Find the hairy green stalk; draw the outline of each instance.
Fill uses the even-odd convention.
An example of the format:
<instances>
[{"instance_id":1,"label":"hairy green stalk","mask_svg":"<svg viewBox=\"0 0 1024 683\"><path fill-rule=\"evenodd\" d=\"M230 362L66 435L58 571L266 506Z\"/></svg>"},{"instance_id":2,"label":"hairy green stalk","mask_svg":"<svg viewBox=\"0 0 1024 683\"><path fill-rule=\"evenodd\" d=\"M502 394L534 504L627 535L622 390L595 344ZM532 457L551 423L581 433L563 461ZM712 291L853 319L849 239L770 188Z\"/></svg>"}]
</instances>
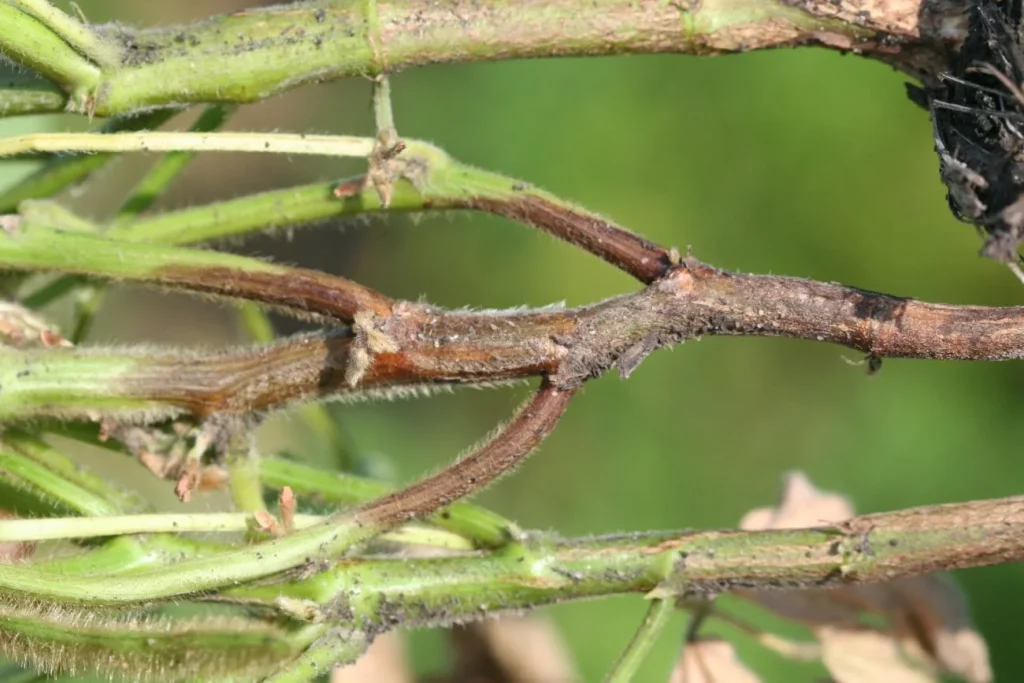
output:
<instances>
[{"instance_id":1,"label":"hairy green stalk","mask_svg":"<svg viewBox=\"0 0 1024 683\"><path fill-rule=\"evenodd\" d=\"M607 0L593 5L563 0L522 3L515 0L501 0L483 5L465 0L435 6L384 0L374 3L377 20L370 22L365 4L322 1L255 9L179 27L138 30L124 29L103 36L106 43L123 54L120 65L100 71L32 18L10 7L6 19L11 35L42 31L53 45L43 63L13 37L0 45L0 51L89 96L76 98L67 106L105 116L148 108L204 102L252 102L303 84L442 62L472 62L533 57L665 52L704 54L796 42L836 45L836 39L825 41L823 35L843 36L870 51L879 34L858 24L795 8L786 3L757 0L710 0L694 5ZM918 36L916 25L885 27L903 42ZM760 36L750 25L783 26L790 30ZM244 41L227 40L227 36L244 36ZM466 21L472 22L473 31L465 30ZM34 111L55 111L41 106Z\"/></svg>"},{"instance_id":2,"label":"hairy green stalk","mask_svg":"<svg viewBox=\"0 0 1024 683\"><path fill-rule=\"evenodd\" d=\"M268 229L315 224L324 220L386 211L411 212L434 210L474 210L501 216L539 229L584 248L615 265L640 262L645 264L636 275L648 283L664 272L664 250L595 213L521 181L458 162L439 149L421 141L405 139L406 148L395 160L401 162L400 174L389 183L389 205L385 208L378 190L362 176L331 185L313 184L261 193L242 198L162 214L109 230L109 234L122 239L174 245L216 240Z\"/></svg>"},{"instance_id":3,"label":"hairy green stalk","mask_svg":"<svg viewBox=\"0 0 1024 683\"><path fill-rule=\"evenodd\" d=\"M62 475L27 457L23 454L6 450L0 450L0 480L9 487L16 489L20 495L30 497L36 504L27 512L37 513L41 510L60 513L70 511L84 515L106 515L119 513L118 508L103 498L80 486L66 479Z\"/></svg>"},{"instance_id":4,"label":"hairy green stalk","mask_svg":"<svg viewBox=\"0 0 1024 683\"><path fill-rule=\"evenodd\" d=\"M44 673L122 672L139 681L217 681L233 678L250 681L273 672L281 663L297 656L325 630L317 625L296 628L282 627L259 619L217 616L171 618L143 613L119 613L52 606L29 600L5 600L0 607L0 650L7 659Z\"/></svg>"},{"instance_id":5,"label":"hairy green stalk","mask_svg":"<svg viewBox=\"0 0 1024 683\"><path fill-rule=\"evenodd\" d=\"M675 611L675 599L655 599L650 602L648 611L645 616L643 621L626 647L615 663L605 679L605 683L628 683L634 680L638 671Z\"/></svg>"},{"instance_id":6,"label":"hairy green stalk","mask_svg":"<svg viewBox=\"0 0 1024 683\"><path fill-rule=\"evenodd\" d=\"M92 91L99 85L102 76L100 68L79 54L51 29L33 17L6 1L0 4L0 24L4 29L0 34L0 52L37 73L55 82L71 95L71 101L82 107L89 106L87 102Z\"/></svg>"},{"instance_id":7,"label":"hairy green stalk","mask_svg":"<svg viewBox=\"0 0 1024 683\"><path fill-rule=\"evenodd\" d=\"M337 627L328 630L293 662L287 664L265 679L264 683L305 683L330 672L332 667L353 662L364 653L371 641L366 633L356 630Z\"/></svg>"},{"instance_id":8,"label":"hairy green stalk","mask_svg":"<svg viewBox=\"0 0 1024 683\"><path fill-rule=\"evenodd\" d=\"M0 64L0 117L10 117L45 112L61 111L67 102L67 96L58 86L33 74L12 68L7 64Z\"/></svg>"},{"instance_id":9,"label":"hairy green stalk","mask_svg":"<svg viewBox=\"0 0 1024 683\"><path fill-rule=\"evenodd\" d=\"M101 67L109 68L117 66L120 61L120 50L115 46L95 33L88 25L69 16L55 7L46 0L7 0L12 4L33 17L52 31L80 54Z\"/></svg>"},{"instance_id":10,"label":"hairy green stalk","mask_svg":"<svg viewBox=\"0 0 1024 683\"><path fill-rule=\"evenodd\" d=\"M20 429L7 428L0 437L0 443L42 466L65 483L70 484L90 493L111 511L103 513L80 511L84 514L118 514L144 510L149 508L138 496L122 491L105 480L86 471L76 462L34 434Z\"/></svg>"}]
</instances>

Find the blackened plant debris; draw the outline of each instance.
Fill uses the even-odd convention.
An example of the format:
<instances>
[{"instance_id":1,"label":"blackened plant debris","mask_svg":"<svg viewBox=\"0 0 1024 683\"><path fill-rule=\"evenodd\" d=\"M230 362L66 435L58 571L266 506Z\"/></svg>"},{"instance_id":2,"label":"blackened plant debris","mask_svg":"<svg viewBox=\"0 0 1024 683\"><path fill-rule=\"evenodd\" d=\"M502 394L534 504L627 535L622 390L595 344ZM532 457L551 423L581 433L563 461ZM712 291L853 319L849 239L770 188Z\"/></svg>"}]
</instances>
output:
<instances>
[{"instance_id":1,"label":"blackened plant debris","mask_svg":"<svg viewBox=\"0 0 1024 683\"><path fill-rule=\"evenodd\" d=\"M1022 0L974 0L969 10L968 34L952 71L942 76L943 85L927 92L942 178L948 189L948 200L953 213L960 219L974 224L987 236L982 255L1015 265L1021 259L1017 248L1024 239L1024 100L1020 87L1024 77L1024 52L1022 48Z\"/></svg>"}]
</instances>

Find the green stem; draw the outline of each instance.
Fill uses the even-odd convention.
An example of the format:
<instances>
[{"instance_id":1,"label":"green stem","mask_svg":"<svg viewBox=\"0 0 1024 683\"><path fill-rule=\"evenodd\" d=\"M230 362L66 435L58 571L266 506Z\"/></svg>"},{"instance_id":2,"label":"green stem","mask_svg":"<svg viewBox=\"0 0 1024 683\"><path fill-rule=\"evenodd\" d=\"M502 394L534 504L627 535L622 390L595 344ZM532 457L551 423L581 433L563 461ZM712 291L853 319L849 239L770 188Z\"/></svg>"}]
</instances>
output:
<instances>
[{"instance_id":1,"label":"green stem","mask_svg":"<svg viewBox=\"0 0 1024 683\"><path fill-rule=\"evenodd\" d=\"M605 683L628 683L633 680L659 636L675 612L674 599L654 599L651 603L643 621L605 679Z\"/></svg>"},{"instance_id":2,"label":"green stem","mask_svg":"<svg viewBox=\"0 0 1024 683\"><path fill-rule=\"evenodd\" d=\"M260 344L267 344L272 342L276 337L272 322L267 314L255 304L244 302L238 305L239 320L244 331L251 340Z\"/></svg>"},{"instance_id":3,"label":"green stem","mask_svg":"<svg viewBox=\"0 0 1024 683\"><path fill-rule=\"evenodd\" d=\"M114 45L102 38L85 25L57 9L46 0L8 0L14 5L33 17L62 39L70 46L99 66L108 68L117 66L120 61L120 50Z\"/></svg>"},{"instance_id":4,"label":"green stem","mask_svg":"<svg viewBox=\"0 0 1024 683\"><path fill-rule=\"evenodd\" d=\"M219 543L201 542L170 534L155 534L146 536L119 536L113 537L87 551L68 556L34 562L33 566L42 574L52 575L56 581L61 577L104 576L142 571L158 566L165 566L178 562L184 557L196 557L211 556L225 551L229 546ZM103 518L89 518L94 521Z\"/></svg>"},{"instance_id":5,"label":"green stem","mask_svg":"<svg viewBox=\"0 0 1024 683\"><path fill-rule=\"evenodd\" d=\"M256 259L219 252L114 240L98 235L52 229L25 219L14 236L0 240L0 268L21 271L58 271L112 280L134 281L218 296L257 301L305 317L320 315L350 321L356 312L363 309L379 314L390 312L391 300L372 290L347 280L314 271L273 265Z\"/></svg>"},{"instance_id":6,"label":"green stem","mask_svg":"<svg viewBox=\"0 0 1024 683\"><path fill-rule=\"evenodd\" d=\"M0 63L0 118L4 118L50 111L61 111L67 100L65 93L54 83L5 63ZM7 209L0 209L1 214Z\"/></svg>"},{"instance_id":7,"label":"green stem","mask_svg":"<svg viewBox=\"0 0 1024 683\"><path fill-rule=\"evenodd\" d=\"M180 533L201 532L205 533L242 532L253 527L253 515L249 513L200 513L196 514L147 514L82 517L0 520L0 542L25 541L83 538L149 533ZM323 521L322 516L296 515L295 522L297 529L308 528Z\"/></svg>"},{"instance_id":8,"label":"green stem","mask_svg":"<svg viewBox=\"0 0 1024 683\"><path fill-rule=\"evenodd\" d=\"M97 66L79 54L58 35L35 18L8 2L1 2L0 7L0 53L60 85L72 96L72 100L83 109L93 107L92 93L101 81L101 71Z\"/></svg>"},{"instance_id":9,"label":"green stem","mask_svg":"<svg viewBox=\"0 0 1024 683\"><path fill-rule=\"evenodd\" d=\"M263 498L262 483L260 479L260 457L254 446L233 448L229 449L225 461L225 465L229 474L229 489L235 509L249 513L260 512L266 512L266 505Z\"/></svg>"},{"instance_id":10,"label":"green stem","mask_svg":"<svg viewBox=\"0 0 1024 683\"><path fill-rule=\"evenodd\" d=\"M51 197L69 186L81 182L115 158L115 154L84 154L82 155L63 155L52 158L41 168L24 179L0 193L0 213L7 213L15 211L23 200ZM134 116L115 117L101 127L100 132L107 134L126 131L152 130L162 125L178 112L173 109L165 109Z\"/></svg>"},{"instance_id":11,"label":"green stem","mask_svg":"<svg viewBox=\"0 0 1024 683\"><path fill-rule=\"evenodd\" d=\"M291 629L253 618L210 616L174 618L140 614L118 614L107 611L59 608L23 600L5 600L0 606L0 639L4 644L4 653L11 660L39 671L82 672L127 672L148 680L173 681L220 681L239 677L243 680L252 680L273 671L281 661L294 658L323 632L323 626L309 626Z\"/></svg>"},{"instance_id":12,"label":"green stem","mask_svg":"<svg viewBox=\"0 0 1024 683\"><path fill-rule=\"evenodd\" d=\"M368 157L372 151L373 140L367 138L279 133L221 133L215 136L188 132L147 131L143 132L123 132L107 134L85 133L34 133L0 139L0 158L42 153L89 152L115 153L134 152L235 152L281 154L316 155L340 157Z\"/></svg>"},{"instance_id":13,"label":"green stem","mask_svg":"<svg viewBox=\"0 0 1024 683\"><path fill-rule=\"evenodd\" d=\"M0 449L0 480L12 487L21 495L31 497L43 512L62 512L71 511L84 515L105 515L116 514L119 510L102 498L68 480L37 462L33 461L20 453ZM38 514L39 510L30 511Z\"/></svg>"},{"instance_id":14,"label":"green stem","mask_svg":"<svg viewBox=\"0 0 1024 683\"><path fill-rule=\"evenodd\" d=\"M356 630L348 631L338 628L327 631L294 661L287 664L275 673L264 679L264 683L306 683L330 672L333 667L354 662L363 654L369 645L370 640L365 633Z\"/></svg>"},{"instance_id":15,"label":"green stem","mask_svg":"<svg viewBox=\"0 0 1024 683\"><path fill-rule=\"evenodd\" d=\"M196 151L174 151L166 154L151 167L132 191L117 213L113 225L122 225L130 222L150 207L155 200L166 190L196 156ZM200 133L218 131L237 109L235 105L217 105L206 108L190 127L189 132Z\"/></svg>"},{"instance_id":16,"label":"green stem","mask_svg":"<svg viewBox=\"0 0 1024 683\"><path fill-rule=\"evenodd\" d=\"M70 342L76 346L82 343L91 331L95 318L105 299L106 287L98 283L90 283L86 280L78 290L74 302L75 321L69 338ZM69 275L64 277L72 286L82 280L79 276ZM60 287L56 286L52 291L57 291Z\"/></svg>"},{"instance_id":17,"label":"green stem","mask_svg":"<svg viewBox=\"0 0 1024 683\"><path fill-rule=\"evenodd\" d=\"M382 54L390 71L426 64L559 56L667 52L709 54L793 44L861 45L866 54L885 57L905 42L920 48L931 45L939 53L939 37L921 28L915 14L901 21L881 22L878 32L836 17L836 9L761 0L707 0L701 3L638 3L633 0L608 0L598 3L580 3L573 0L546 0L524 3L519 0L492 0L483 12L476 0L458 0L433 4L380 0L376 4L377 22L368 22L366 3L321 1L255 9L182 26L136 30L118 26L121 41L127 46L146 46L129 50L121 65L102 74L93 104L96 114L111 115L147 108L203 102L251 102L303 84L375 73L380 69ZM23 51L11 55L32 68L40 60ZM73 51L47 31L49 37L77 57ZM853 16L852 8L838 16ZM932 24L943 25L940 16Z\"/></svg>"},{"instance_id":18,"label":"green stem","mask_svg":"<svg viewBox=\"0 0 1024 683\"><path fill-rule=\"evenodd\" d=\"M404 175L391 183L388 211L475 210L501 216L532 226L585 249L649 283L665 273L667 252L658 246L577 205L515 179L456 162L443 151L424 142L405 139L406 150L397 158L405 164ZM240 235L263 229L309 224L327 219L385 211L382 200L376 190L360 176L335 185L315 184L262 193L234 200L162 214L111 230L109 234L123 239L168 244L202 242Z\"/></svg>"},{"instance_id":19,"label":"green stem","mask_svg":"<svg viewBox=\"0 0 1024 683\"><path fill-rule=\"evenodd\" d=\"M173 152L165 155L152 166L123 203L114 220L114 225L129 223L152 204L180 174L195 157L195 152ZM94 284L81 290L76 303L76 321L70 338L73 344L78 344L86 338L105 297L106 287ZM219 129L235 109L232 105L217 105L206 109L189 129L193 132L208 132ZM50 285L47 291L51 294L81 283L80 276L66 275Z\"/></svg>"},{"instance_id":20,"label":"green stem","mask_svg":"<svg viewBox=\"0 0 1024 683\"><path fill-rule=\"evenodd\" d=\"M80 513L86 515L116 514L142 510L147 507L141 499L134 495L123 491L112 485L103 478L93 475L84 470L81 465L33 434L14 428L8 428L0 438L3 444L47 470L67 484L75 486L93 496L97 502L92 504L89 510L79 509Z\"/></svg>"}]
</instances>

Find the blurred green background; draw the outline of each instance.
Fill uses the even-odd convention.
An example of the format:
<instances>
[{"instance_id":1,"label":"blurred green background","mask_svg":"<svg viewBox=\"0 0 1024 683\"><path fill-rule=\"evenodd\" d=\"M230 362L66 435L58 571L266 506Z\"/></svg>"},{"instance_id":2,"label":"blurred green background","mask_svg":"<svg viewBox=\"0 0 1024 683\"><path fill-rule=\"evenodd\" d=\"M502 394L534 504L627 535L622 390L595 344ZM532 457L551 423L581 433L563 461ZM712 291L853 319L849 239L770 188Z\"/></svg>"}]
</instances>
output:
<instances>
[{"instance_id":1,"label":"blurred green background","mask_svg":"<svg viewBox=\"0 0 1024 683\"><path fill-rule=\"evenodd\" d=\"M819 278L931 301L1000 305L1024 302L1023 289L1005 268L976 256L981 242L971 227L954 221L946 207L927 115L905 99L902 75L879 63L811 48L716 58L660 56L549 60L424 68L401 73L392 80L399 134L433 141L463 161L527 180L600 212L660 243L693 249L695 256L725 269ZM865 512L1020 493L1024 462L1015 449L1024 439L1024 422L1018 418L1024 372L1021 363L964 363L887 360L877 377L843 361L857 355L839 347L789 340L709 338L654 355L625 383L613 375L587 385L546 445L519 473L487 491L479 500L527 526L576 535L659 528L734 526L748 508L775 503L785 471L803 469L820 487L845 492ZM637 288L633 281L591 256L505 220L463 213L330 224L229 246L345 275L392 295L457 307L582 304ZM436 469L511 414L528 388L460 392L417 401L332 407L356 454L377 473L404 482ZM230 309L161 294L117 290L90 341L146 341L216 345L241 339ZM160 205L164 208L209 202L261 189L344 176L359 167L334 161L214 155L198 160ZM230 129L373 134L368 82L354 80L305 88L241 110ZM1016 565L961 573L999 680L1024 680L1024 649L1019 647L1019 615L1024 609L1024 572ZM551 609L586 681L598 680L643 615L645 604L637 595ZM89 19L149 24L183 21L246 6L242 2L164 3L78 0ZM122 160L69 200L94 217L112 209L146 159ZM743 657L772 681L809 681L823 672L815 667L790 667L741 639ZM277 420L267 428L267 443L325 457L295 421ZM438 670L445 656L439 635L421 632L411 639L419 671ZM677 647L679 629L661 640L641 680L663 680ZM3 131L82 124L74 118L3 122ZM10 163L4 181L29 167ZM281 332L299 329L281 321Z\"/></svg>"}]
</instances>

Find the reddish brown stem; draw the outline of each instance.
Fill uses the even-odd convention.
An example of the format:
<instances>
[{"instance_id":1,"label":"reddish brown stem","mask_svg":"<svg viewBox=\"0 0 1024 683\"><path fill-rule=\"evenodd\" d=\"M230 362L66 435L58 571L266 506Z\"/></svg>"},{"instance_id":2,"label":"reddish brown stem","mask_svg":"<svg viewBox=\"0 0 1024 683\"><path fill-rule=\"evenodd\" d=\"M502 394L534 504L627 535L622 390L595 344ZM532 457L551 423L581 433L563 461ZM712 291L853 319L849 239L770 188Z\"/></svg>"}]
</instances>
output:
<instances>
[{"instance_id":1,"label":"reddish brown stem","mask_svg":"<svg viewBox=\"0 0 1024 683\"><path fill-rule=\"evenodd\" d=\"M485 384L548 374L556 387L571 388L612 368L628 375L653 349L705 335L782 336L837 343L877 357L979 360L1024 358L1024 307L996 308L932 304L842 286L787 277L731 274L688 259L663 279L638 292L579 309L507 313L446 311L407 303L395 304L393 315L380 317L353 332L344 331L291 338L272 346L206 357L150 356L124 379L126 394L170 403L198 415L273 409L296 400L335 395L358 395L464 384ZM346 375L356 350L365 363L355 383Z\"/></svg>"},{"instance_id":2,"label":"reddish brown stem","mask_svg":"<svg viewBox=\"0 0 1024 683\"><path fill-rule=\"evenodd\" d=\"M664 275L672 264L669 252L664 248L616 225L598 216L560 206L541 197L525 193L518 197L498 199L487 197L476 197L455 200L452 208L466 208L487 212L538 228L556 237L581 248L632 275L645 284L650 284Z\"/></svg>"},{"instance_id":3,"label":"reddish brown stem","mask_svg":"<svg viewBox=\"0 0 1024 683\"><path fill-rule=\"evenodd\" d=\"M517 467L550 433L570 402L575 391L557 388L545 380L531 399L522 406L515 417L469 455L458 460L444 470L404 489L375 500L354 512L359 524L387 528L424 516L482 489Z\"/></svg>"},{"instance_id":4,"label":"reddish brown stem","mask_svg":"<svg viewBox=\"0 0 1024 683\"><path fill-rule=\"evenodd\" d=\"M181 290L249 300L271 306L280 311L301 317L324 317L342 322L351 322L357 311L368 310L380 315L389 315L394 301L382 294L348 279L302 268L282 268L266 272L225 268L207 267L174 266L160 270L153 276L146 276L159 284Z\"/></svg>"},{"instance_id":5,"label":"reddish brown stem","mask_svg":"<svg viewBox=\"0 0 1024 683\"><path fill-rule=\"evenodd\" d=\"M461 192L431 192L429 184L425 183L422 208L471 210L492 214L534 227L591 253L648 284L663 276L673 263L669 250L613 223L602 217L565 203L556 203L527 184L513 184L511 194L505 192L488 194L470 186ZM347 204L346 209L353 214L365 210L363 194L371 184L368 176L361 176L343 182L334 188L334 195ZM429 162L410 155L405 160L412 168Z\"/></svg>"}]
</instances>

